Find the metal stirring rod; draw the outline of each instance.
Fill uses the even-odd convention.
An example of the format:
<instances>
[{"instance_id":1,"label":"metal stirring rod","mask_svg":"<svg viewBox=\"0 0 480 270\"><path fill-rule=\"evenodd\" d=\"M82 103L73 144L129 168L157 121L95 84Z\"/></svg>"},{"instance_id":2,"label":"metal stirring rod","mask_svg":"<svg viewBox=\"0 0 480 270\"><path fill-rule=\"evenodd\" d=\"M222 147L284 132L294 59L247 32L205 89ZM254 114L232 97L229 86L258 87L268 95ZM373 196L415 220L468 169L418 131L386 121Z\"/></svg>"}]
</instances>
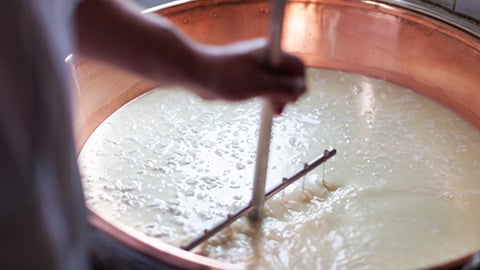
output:
<instances>
[{"instance_id":1,"label":"metal stirring rod","mask_svg":"<svg viewBox=\"0 0 480 270\"><path fill-rule=\"evenodd\" d=\"M251 220L258 221L262 220L263 216L264 203L265 199L265 186L271 135L272 124L273 120L273 109L268 101L265 101L262 108L260 129L254 175L254 183L252 195L252 200L253 210L249 213L249 217ZM281 47L281 37L283 25L284 11L287 0L272 0L270 28L267 52L267 60L270 68L275 69L280 65L282 52Z\"/></svg>"}]
</instances>

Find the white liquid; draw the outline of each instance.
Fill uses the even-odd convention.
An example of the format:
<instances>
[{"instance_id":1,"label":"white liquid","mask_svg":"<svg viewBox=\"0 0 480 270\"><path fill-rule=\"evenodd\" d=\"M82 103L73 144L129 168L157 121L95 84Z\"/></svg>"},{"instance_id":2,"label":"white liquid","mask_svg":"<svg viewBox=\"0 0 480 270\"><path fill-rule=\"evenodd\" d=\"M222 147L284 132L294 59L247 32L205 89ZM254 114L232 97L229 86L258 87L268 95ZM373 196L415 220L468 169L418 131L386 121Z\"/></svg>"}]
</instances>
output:
<instances>
[{"instance_id":1,"label":"white liquid","mask_svg":"<svg viewBox=\"0 0 480 270\"><path fill-rule=\"evenodd\" d=\"M241 264L253 269L412 269L439 264L480 249L480 134L477 130L446 109L406 89L375 79L340 72L310 69L308 73L310 94L297 104L289 107L284 115L275 119L268 175L267 190L331 146L337 149L338 155L301 180L267 202L263 228L256 230L243 218L199 248L201 253L220 260ZM103 216L116 219L143 232L156 240L179 246L188 242L250 200L261 102L256 101L240 104L206 103L178 89L168 90L155 90L136 100L114 114L97 129L86 144L79 158L88 204ZM321 184L324 171L327 185L335 189L330 192Z\"/></svg>"}]
</instances>

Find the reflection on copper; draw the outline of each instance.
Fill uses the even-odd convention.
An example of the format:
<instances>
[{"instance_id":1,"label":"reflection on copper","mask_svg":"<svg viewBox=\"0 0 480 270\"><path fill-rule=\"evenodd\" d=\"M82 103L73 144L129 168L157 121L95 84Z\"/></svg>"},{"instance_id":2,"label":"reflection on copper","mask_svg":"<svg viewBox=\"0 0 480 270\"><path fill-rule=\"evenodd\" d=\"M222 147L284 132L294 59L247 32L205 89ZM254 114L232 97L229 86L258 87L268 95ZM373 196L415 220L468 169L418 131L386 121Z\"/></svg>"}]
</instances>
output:
<instances>
[{"instance_id":1,"label":"reflection on copper","mask_svg":"<svg viewBox=\"0 0 480 270\"><path fill-rule=\"evenodd\" d=\"M359 92L357 96L360 100L359 105L360 103L360 114L363 115L368 115L369 117L368 116L369 121L375 121L375 103L374 90L372 86L369 82L361 82L358 87L358 89L353 90ZM366 125L370 129L373 124L373 122L367 122Z\"/></svg>"},{"instance_id":2,"label":"reflection on copper","mask_svg":"<svg viewBox=\"0 0 480 270\"><path fill-rule=\"evenodd\" d=\"M309 66L342 70L385 79L418 92L446 106L463 117L473 125L480 129L480 39L468 34L449 24L435 20L428 16L373 1L319 0L291 0L287 8L284 27L283 44L285 49L302 57ZM268 17L268 1L218 0L200 0L171 3L165 8L151 10L168 18L188 35L200 42L211 44L220 44L267 35ZM74 116L77 145L79 150L93 131L105 118L133 98L157 86L132 75L77 58L71 61L78 90ZM92 224L128 246L178 267L190 269L231 268L224 264L165 245L158 245L113 221L108 221L92 212L90 220ZM460 258L437 267L444 268L457 266L467 258ZM374 108L374 104L365 100L364 109Z\"/></svg>"}]
</instances>

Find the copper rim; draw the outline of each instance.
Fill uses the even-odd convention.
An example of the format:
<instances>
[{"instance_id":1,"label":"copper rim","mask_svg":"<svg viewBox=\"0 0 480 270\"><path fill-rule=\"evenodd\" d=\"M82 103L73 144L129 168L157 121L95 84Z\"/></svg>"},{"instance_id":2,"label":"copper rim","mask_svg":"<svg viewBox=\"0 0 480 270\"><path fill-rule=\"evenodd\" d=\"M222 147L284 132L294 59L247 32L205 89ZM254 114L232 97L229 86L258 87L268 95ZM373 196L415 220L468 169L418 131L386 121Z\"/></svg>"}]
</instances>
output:
<instances>
[{"instance_id":1,"label":"copper rim","mask_svg":"<svg viewBox=\"0 0 480 270\"><path fill-rule=\"evenodd\" d=\"M384 3L394 1L292 0L287 6L284 29L283 44L285 49L300 56L309 66L343 70L384 79L409 88L442 104L460 115L476 127L480 128L480 53L480 41L477 28L465 29L462 23L449 23L435 19L440 13L421 14L415 9L411 10ZM268 1L214 0L178 1L147 10L168 18L188 35L200 42L211 44L223 44L249 38L265 36L268 25ZM82 59L74 58L71 63L77 89L74 117L77 146L79 150L97 126L110 115L132 99L156 86L137 77ZM187 252L169 245L152 243L149 238L112 220L107 220L91 209L90 220L91 224L128 246L179 268L196 269L233 269L233 266ZM436 266L431 269L443 269L461 265L471 254Z\"/></svg>"}]
</instances>

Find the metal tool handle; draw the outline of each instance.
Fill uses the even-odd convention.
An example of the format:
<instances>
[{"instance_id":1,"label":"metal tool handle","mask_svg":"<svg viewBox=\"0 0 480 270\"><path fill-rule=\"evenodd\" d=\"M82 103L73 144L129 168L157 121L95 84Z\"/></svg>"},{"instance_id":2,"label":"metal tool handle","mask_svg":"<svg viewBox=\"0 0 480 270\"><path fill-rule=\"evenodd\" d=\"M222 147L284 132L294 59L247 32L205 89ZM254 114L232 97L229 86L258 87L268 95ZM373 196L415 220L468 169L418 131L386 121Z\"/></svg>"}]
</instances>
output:
<instances>
[{"instance_id":1,"label":"metal tool handle","mask_svg":"<svg viewBox=\"0 0 480 270\"><path fill-rule=\"evenodd\" d=\"M266 177L268 164L268 160L271 136L271 132L274 115L272 105L267 101L265 101L262 109L260 129L257 151L254 179L254 183L252 195L252 201L253 209L249 215L250 220L259 221L263 218L263 211ZM266 54L268 63L271 69L278 69L282 59L281 38L283 25L284 11L287 0L272 0L272 8L268 45Z\"/></svg>"},{"instance_id":2,"label":"metal tool handle","mask_svg":"<svg viewBox=\"0 0 480 270\"><path fill-rule=\"evenodd\" d=\"M286 4L288 0L272 0L271 15L271 19L269 29L268 45L267 54L267 61L271 68L275 69L279 67L282 59L281 38L283 26L284 14Z\"/></svg>"}]
</instances>

